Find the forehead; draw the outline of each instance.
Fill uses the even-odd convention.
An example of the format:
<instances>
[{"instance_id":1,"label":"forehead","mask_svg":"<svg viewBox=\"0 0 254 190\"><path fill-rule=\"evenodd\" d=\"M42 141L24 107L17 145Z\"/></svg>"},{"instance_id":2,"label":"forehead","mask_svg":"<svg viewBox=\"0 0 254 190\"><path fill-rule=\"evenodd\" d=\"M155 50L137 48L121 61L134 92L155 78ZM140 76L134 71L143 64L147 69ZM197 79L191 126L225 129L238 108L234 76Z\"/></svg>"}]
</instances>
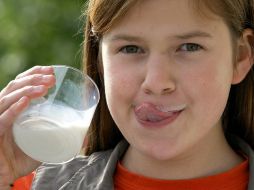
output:
<instances>
[{"instance_id":1,"label":"forehead","mask_svg":"<svg viewBox=\"0 0 254 190\"><path fill-rule=\"evenodd\" d=\"M140 0L135 3L135 5L128 10L126 14L115 23L113 25L110 30L110 31L131 28L132 31L143 29L155 30L159 28L160 32L162 32L166 29L171 28L173 31L172 25L179 26L174 29L181 30L186 30L190 27L203 28L209 27L210 29L216 27L216 23L223 23L224 25L224 20L220 17L214 14L207 9L201 11L206 13L205 16L200 12L196 9L194 0L153 0ZM202 6L203 9L206 7Z\"/></svg>"}]
</instances>

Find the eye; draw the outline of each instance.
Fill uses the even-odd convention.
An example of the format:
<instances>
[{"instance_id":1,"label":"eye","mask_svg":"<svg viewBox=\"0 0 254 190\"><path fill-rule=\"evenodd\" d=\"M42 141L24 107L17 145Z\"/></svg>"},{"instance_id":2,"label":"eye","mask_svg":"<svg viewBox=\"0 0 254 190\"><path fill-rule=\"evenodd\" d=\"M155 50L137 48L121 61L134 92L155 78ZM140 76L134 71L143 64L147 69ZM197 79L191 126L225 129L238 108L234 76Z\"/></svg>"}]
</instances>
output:
<instances>
[{"instance_id":1,"label":"eye","mask_svg":"<svg viewBox=\"0 0 254 190\"><path fill-rule=\"evenodd\" d=\"M177 50L181 51L185 51L192 52L198 51L202 49L203 49L200 45L193 43L186 43L182 45L181 45L179 49Z\"/></svg>"},{"instance_id":2,"label":"eye","mask_svg":"<svg viewBox=\"0 0 254 190\"><path fill-rule=\"evenodd\" d=\"M122 47L120 50L120 52L128 54L130 54L143 53L143 50L137 46L135 45L129 45Z\"/></svg>"}]
</instances>

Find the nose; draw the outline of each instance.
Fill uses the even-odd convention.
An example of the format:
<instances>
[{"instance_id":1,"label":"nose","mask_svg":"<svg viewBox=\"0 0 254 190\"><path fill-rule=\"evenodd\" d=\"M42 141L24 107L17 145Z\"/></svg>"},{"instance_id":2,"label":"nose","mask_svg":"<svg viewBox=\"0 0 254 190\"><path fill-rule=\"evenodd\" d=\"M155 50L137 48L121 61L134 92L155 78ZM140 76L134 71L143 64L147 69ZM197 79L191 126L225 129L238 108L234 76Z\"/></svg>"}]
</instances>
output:
<instances>
[{"instance_id":1,"label":"nose","mask_svg":"<svg viewBox=\"0 0 254 190\"><path fill-rule=\"evenodd\" d=\"M152 56L147 59L146 66L145 76L142 84L142 88L143 92L147 94L160 95L170 94L171 93L175 90L176 86L173 74L174 73L173 68L173 64L170 63L170 58L169 60L168 56L164 56L160 55L162 56Z\"/></svg>"}]
</instances>

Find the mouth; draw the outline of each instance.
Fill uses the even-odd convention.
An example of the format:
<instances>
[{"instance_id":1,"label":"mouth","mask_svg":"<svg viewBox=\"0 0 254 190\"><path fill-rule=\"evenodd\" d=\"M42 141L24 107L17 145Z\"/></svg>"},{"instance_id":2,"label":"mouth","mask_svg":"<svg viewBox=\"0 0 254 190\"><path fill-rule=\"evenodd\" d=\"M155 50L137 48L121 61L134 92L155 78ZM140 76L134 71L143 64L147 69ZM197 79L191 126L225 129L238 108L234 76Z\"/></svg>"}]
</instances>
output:
<instances>
[{"instance_id":1,"label":"mouth","mask_svg":"<svg viewBox=\"0 0 254 190\"><path fill-rule=\"evenodd\" d=\"M134 111L135 113L135 115L139 123L140 123L144 126L157 127L161 126L165 126L173 122L181 113L186 107L185 105L169 106L160 106L149 103L143 103L140 105L135 107Z\"/></svg>"}]
</instances>

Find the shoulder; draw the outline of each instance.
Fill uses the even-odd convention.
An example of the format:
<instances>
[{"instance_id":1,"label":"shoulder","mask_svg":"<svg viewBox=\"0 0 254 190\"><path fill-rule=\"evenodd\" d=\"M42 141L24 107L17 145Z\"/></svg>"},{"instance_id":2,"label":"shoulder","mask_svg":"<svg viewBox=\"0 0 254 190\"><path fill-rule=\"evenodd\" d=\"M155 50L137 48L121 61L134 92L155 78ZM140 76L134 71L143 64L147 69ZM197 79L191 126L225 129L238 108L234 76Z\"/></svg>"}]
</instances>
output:
<instances>
[{"instance_id":1,"label":"shoulder","mask_svg":"<svg viewBox=\"0 0 254 190\"><path fill-rule=\"evenodd\" d=\"M117 163L124 153L128 147L128 143L124 140L119 142L113 150L110 150L93 153L92 155L88 156L80 156L76 158L69 162L62 164L42 164L36 171L36 176L33 182L31 190L56 190L58 189L65 190L63 189L70 190L70 189L75 190L79 189L94 190L96 186L96 188L105 190L113 189L113 177L115 169Z\"/></svg>"},{"instance_id":2,"label":"shoulder","mask_svg":"<svg viewBox=\"0 0 254 190\"><path fill-rule=\"evenodd\" d=\"M42 164L36 171L36 176L33 181L32 189L38 189L35 187L43 187L43 189L48 189L46 190L54 189L58 189L68 182L71 183L73 178L79 173L79 171L89 170L91 168L103 168L110 156L112 152L112 150L107 150L109 151L97 152L95 153L90 156L79 156L72 160L66 163L62 164Z\"/></svg>"}]
</instances>

